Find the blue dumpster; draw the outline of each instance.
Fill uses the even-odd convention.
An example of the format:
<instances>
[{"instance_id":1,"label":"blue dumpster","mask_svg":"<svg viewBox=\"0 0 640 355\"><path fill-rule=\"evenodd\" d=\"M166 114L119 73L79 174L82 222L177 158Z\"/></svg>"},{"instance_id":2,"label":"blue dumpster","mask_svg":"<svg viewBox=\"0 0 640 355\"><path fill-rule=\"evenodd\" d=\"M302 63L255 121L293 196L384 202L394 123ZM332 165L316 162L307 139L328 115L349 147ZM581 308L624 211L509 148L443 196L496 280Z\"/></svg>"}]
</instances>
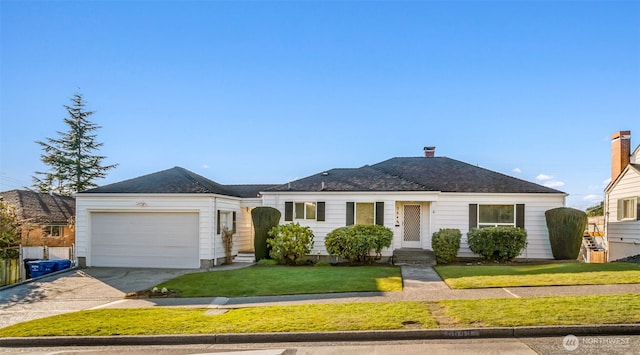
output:
<instances>
[{"instance_id":1,"label":"blue dumpster","mask_svg":"<svg viewBox=\"0 0 640 355\"><path fill-rule=\"evenodd\" d=\"M31 278L31 270L29 264L29 262L38 261L41 259L37 259L27 258L23 260L25 269L25 275L27 279Z\"/></svg>"},{"instance_id":2,"label":"blue dumpster","mask_svg":"<svg viewBox=\"0 0 640 355\"><path fill-rule=\"evenodd\" d=\"M26 264L29 265L29 270L32 277L39 277L53 272L56 264L46 260L40 260L38 261L31 261Z\"/></svg>"},{"instance_id":3,"label":"blue dumpster","mask_svg":"<svg viewBox=\"0 0 640 355\"><path fill-rule=\"evenodd\" d=\"M43 276L50 273L61 270L67 269L71 267L71 260L67 259L61 259L57 260L44 260L30 261L25 263L27 270L27 275L32 278Z\"/></svg>"},{"instance_id":4,"label":"blue dumpster","mask_svg":"<svg viewBox=\"0 0 640 355\"><path fill-rule=\"evenodd\" d=\"M33 278L42 276L51 273L55 271L56 263L52 261L41 260L39 261L32 261L27 263L29 267L31 277Z\"/></svg>"},{"instance_id":5,"label":"blue dumpster","mask_svg":"<svg viewBox=\"0 0 640 355\"><path fill-rule=\"evenodd\" d=\"M52 260L50 261L55 263L55 271L57 271L67 269L71 267L71 260L67 259L60 259L56 260Z\"/></svg>"}]
</instances>

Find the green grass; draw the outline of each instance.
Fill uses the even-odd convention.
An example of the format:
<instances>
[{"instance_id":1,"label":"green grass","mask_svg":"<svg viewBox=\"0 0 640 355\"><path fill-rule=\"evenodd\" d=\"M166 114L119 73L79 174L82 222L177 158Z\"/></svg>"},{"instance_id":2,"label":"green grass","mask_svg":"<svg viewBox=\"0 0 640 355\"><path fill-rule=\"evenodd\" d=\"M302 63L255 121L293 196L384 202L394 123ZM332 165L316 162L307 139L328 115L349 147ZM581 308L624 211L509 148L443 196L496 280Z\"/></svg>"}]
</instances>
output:
<instances>
[{"instance_id":1,"label":"green grass","mask_svg":"<svg viewBox=\"0 0 640 355\"><path fill-rule=\"evenodd\" d=\"M624 263L591 264L583 263L549 263L537 265L502 265L436 266L436 270L447 284L453 289L504 287L535 286L570 285L622 284L640 283L640 264Z\"/></svg>"},{"instance_id":2,"label":"green grass","mask_svg":"<svg viewBox=\"0 0 640 355\"><path fill-rule=\"evenodd\" d=\"M339 267L313 267L256 266L247 268L225 271L201 272L183 275L156 286L180 291L179 297L212 297L217 296L232 297L281 295L323 293L358 292L365 291L381 291L386 292L402 290L402 279L399 267L375 266Z\"/></svg>"},{"instance_id":3,"label":"green grass","mask_svg":"<svg viewBox=\"0 0 640 355\"><path fill-rule=\"evenodd\" d=\"M574 296L498 299L441 301L448 316L454 318L457 327L500 327L550 325L616 324L635 323L640 323L640 297L636 294L624 294L620 295Z\"/></svg>"},{"instance_id":4,"label":"green grass","mask_svg":"<svg viewBox=\"0 0 640 355\"><path fill-rule=\"evenodd\" d=\"M447 326L456 328L477 327L515 327L519 326L623 324L640 323L640 297L636 294L610 295L464 300L452 300L433 302L359 303L344 303L246 308L231 310L225 314L205 315L206 309L180 308L107 309L76 312L27 322L0 329L0 337L51 336L89 336L240 333L282 332L349 331L368 330L423 329L438 328L437 322L430 310L438 311L438 320L446 321Z\"/></svg>"},{"instance_id":5,"label":"green grass","mask_svg":"<svg viewBox=\"0 0 640 355\"><path fill-rule=\"evenodd\" d=\"M437 328L435 320L430 316L427 304L418 302L404 302L402 303L348 303L247 308L232 310L224 314L216 315L205 315L206 310L200 309L173 308L117 309L107 309L76 312L28 322L0 329L0 337L47 336L100 336L125 335L194 334L244 333L261 332L302 332L325 331L349 331L383 329L407 329L406 323L411 323L410 328Z\"/></svg>"}]
</instances>

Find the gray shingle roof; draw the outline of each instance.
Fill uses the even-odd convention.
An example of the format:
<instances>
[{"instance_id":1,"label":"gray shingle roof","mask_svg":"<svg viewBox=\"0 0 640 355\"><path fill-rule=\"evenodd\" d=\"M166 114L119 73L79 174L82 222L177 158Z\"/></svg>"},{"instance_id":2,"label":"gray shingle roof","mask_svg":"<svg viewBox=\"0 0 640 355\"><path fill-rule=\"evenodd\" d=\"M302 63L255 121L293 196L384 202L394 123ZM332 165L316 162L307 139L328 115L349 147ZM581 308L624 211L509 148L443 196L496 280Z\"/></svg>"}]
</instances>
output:
<instances>
[{"instance_id":1,"label":"gray shingle roof","mask_svg":"<svg viewBox=\"0 0 640 355\"><path fill-rule=\"evenodd\" d=\"M409 157L405 158L393 158L373 165L356 168L333 169L280 185L222 185L183 168L177 167L89 190L82 193L194 193L215 194L245 198L257 197L259 192L306 192L329 191L343 192L426 191L481 193L563 193L563 192L446 157Z\"/></svg>"},{"instance_id":2,"label":"gray shingle roof","mask_svg":"<svg viewBox=\"0 0 640 355\"><path fill-rule=\"evenodd\" d=\"M407 158L393 158L373 165L352 169L334 169L278 186L266 191L351 191L355 192L364 191L431 191L454 192L495 193L563 193L560 191L445 157L409 157Z\"/></svg>"},{"instance_id":3,"label":"gray shingle roof","mask_svg":"<svg viewBox=\"0 0 640 355\"><path fill-rule=\"evenodd\" d=\"M0 192L0 196L2 200L15 207L19 218L23 220L28 220L35 223L65 225L69 223L69 219L75 215L75 198L67 196L53 195L26 190L9 190L11 191Z\"/></svg>"},{"instance_id":4,"label":"gray shingle roof","mask_svg":"<svg viewBox=\"0 0 640 355\"><path fill-rule=\"evenodd\" d=\"M393 158L374 165L372 167L407 180L413 181L423 186L429 191L456 192L494 193L561 193L563 192L534 183L516 178L446 157L434 157L430 158L416 157Z\"/></svg>"},{"instance_id":5,"label":"gray shingle roof","mask_svg":"<svg viewBox=\"0 0 640 355\"><path fill-rule=\"evenodd\" d=\"M401 179L369 166L365 166L360 168L344 169L333 169L304 178L285 184L277 186L267 191L342 191L416 191L422 190L422 186L413 182Z\"/></svg>"},{"instance_id":6,"label":"gray shingle roof","mask_svg":"<svg viewBox=\"0 0 640 355\"><path fill-rule=\"evenodd\" d=\"M259 185L223 185L201 176L179 166L169 169L127 180L84 191L83 193L157 193L161 194L172 193L215 194L245 198L256 197L259 191L267 189L274 186L265 184Z\"/></svg>"}]
</instances>

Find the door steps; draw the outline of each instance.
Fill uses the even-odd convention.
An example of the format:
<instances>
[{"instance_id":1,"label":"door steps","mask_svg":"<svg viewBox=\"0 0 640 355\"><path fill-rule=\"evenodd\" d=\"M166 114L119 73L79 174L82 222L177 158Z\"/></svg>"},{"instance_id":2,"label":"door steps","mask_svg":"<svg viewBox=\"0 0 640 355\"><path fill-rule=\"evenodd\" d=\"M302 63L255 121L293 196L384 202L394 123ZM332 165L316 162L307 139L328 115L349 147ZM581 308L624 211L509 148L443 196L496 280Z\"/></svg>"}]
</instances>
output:
<instances>
[{"instance_id":1,"label":"door steps","mask_svg":"<svg viewBox=\"0 0 640 355\"><path fill-rule=\"evenodd\" d=\"M236 263L254 263L255 261L255 253L251 252L238 252L238 254L234 257L233 262Z\"/></svg>"},{"instance_id":2,"label":"door steps","mask_svg":"<svg viewBox=\"0 0 640 355\"><path fill-rule=\"evenodd\" d=\"M395 249L393 253L393 263L397 265L407 264L416 265L436 265L434 254L432 250L421 249L417 248L401 248L399 249Z\"/></svg>"}]
</instances>

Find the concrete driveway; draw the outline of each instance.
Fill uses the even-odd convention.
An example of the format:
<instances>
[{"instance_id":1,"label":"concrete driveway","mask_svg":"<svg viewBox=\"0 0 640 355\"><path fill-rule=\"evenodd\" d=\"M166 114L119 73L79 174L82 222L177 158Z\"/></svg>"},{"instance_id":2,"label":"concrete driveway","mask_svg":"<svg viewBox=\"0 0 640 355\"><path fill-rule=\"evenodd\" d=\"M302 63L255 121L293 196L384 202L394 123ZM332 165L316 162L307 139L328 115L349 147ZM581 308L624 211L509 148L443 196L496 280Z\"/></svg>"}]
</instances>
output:
<instances>
[{"instance_id":1,"label":"concrete driveway","mask_svg":"<svg viewBox=\"0 0 640 355\"><path fill-rule=\"evenodd\" d=\"M203 270L101 268L88 268L81 270L71 270L53 275L43 277L28 283L0 290L0 328L26 321L76 311L102 307L116 301L122 300L126 293L146 289L162 282L184 274L203 271Z\"/></svg>"}]
</instances>

